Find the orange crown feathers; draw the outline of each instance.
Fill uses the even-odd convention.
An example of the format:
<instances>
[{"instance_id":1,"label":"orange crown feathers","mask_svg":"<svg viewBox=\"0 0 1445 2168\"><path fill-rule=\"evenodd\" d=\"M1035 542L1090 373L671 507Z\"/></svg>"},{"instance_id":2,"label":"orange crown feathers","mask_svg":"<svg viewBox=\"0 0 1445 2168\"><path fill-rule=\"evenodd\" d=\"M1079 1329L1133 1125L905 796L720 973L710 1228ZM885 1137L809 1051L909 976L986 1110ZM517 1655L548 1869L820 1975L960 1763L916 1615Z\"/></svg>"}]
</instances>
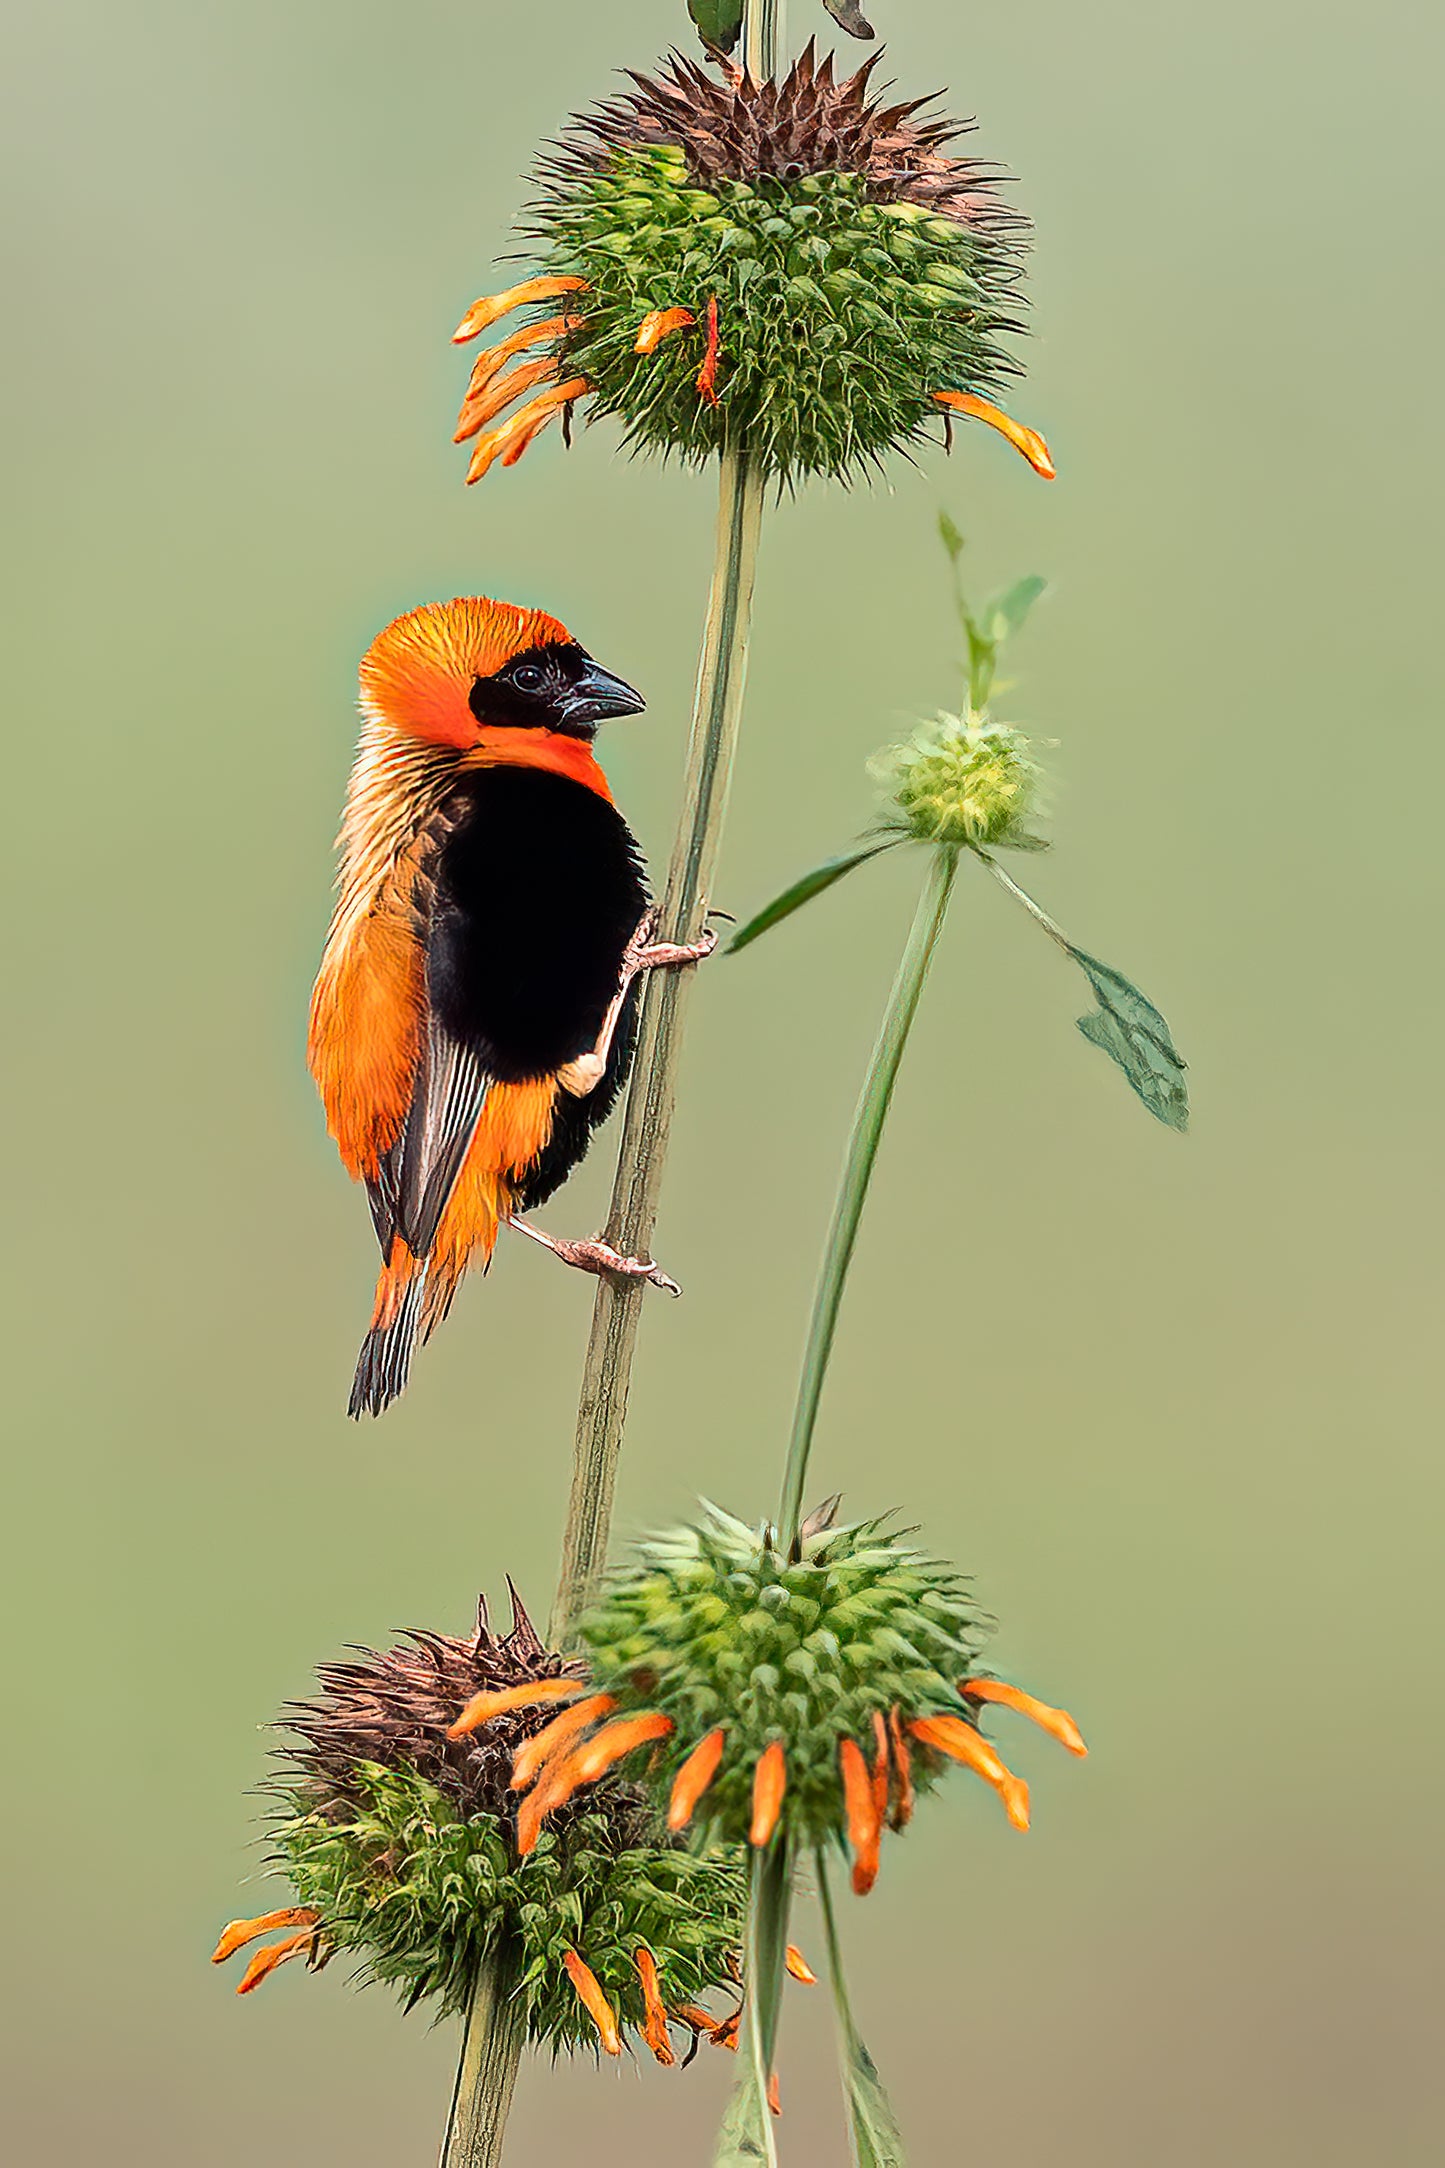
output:
<instances>
[{"instance_id":1,"label":"orange crown feathers","mask_svg":"<svg viewBox=\"0 0 1445 2168\"><path fill-rule=\"evenodd\" d=\"M573 636L556 620L542 612L477 596L420 606L395 620L374 641L360 664L361 707L368 720L434 744L464 750L477 744L478 727L467 700L475 679L489 677L528 649L553 642L570 643Z\"/></svg>"}]
</instances>

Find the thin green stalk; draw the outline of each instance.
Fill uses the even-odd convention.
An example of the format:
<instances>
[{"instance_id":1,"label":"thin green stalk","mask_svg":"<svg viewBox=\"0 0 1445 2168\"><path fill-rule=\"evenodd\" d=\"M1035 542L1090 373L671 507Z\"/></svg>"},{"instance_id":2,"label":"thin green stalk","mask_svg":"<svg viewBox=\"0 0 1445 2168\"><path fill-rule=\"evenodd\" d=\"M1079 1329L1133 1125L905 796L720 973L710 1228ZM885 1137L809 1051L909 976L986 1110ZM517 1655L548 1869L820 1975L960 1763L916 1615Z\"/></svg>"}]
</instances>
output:
<instances>
[{"instance_id":1,"label":"thin green stalk","mask_svg":"<svg viewBox=\"0 0 1445 2168\"><path fill-rule=\"evenodd\" d=\"M826 1855L820 1846L814 1854L814 1871L818 1898L824 1925L825 1943L830 1982L840 2031L847 2042L853 2043L858 2037L847 1992L840 1941Z\"/></svg>"},{"instance_id":2,"label":"thin green stalk","mask_svg":"<svg viewBox=\"0 0 1445 2168\"><path fill-rule=\"evenodd\" d=\"M742 2047L746 2060L722 2124L713 2168L753 2168L754 2163L777 2168L777 2154L768 2091L776 2059L776 2044L781 2007L794 1867L792 1846L783 1838L752 1857L743 1969L748 1988Z\"/></svg>"},{"instance_id":3,"label":"thin green stalk","mask_svg":"<svg viewBox=\"0 0 1445 2168\"><path fill-rule=\"evenodd\" d=\"M899 1068L937 939L943 925L960 855L957 846L939 844L933 850L928 878L920 898L856 1110L817 1285L786 1460L779 1514L780 1543L786 1553L799 1533L809 1457L844 1290L879 1145Z\"/></svg>"},{"instance_id":4,"label":"thin green stalk","mask_svg":"<svg viewBox=\"0 0 1445 2168\"><path fill-rule=\"evenodd\" d=\"M525 2036L514 1996L519 1969L515 1953L504 1953L482 1968L465 2023L460 2060L440 2158L443 2168L495 2168L500 2158Z\"/></svg>"}]
</instances>

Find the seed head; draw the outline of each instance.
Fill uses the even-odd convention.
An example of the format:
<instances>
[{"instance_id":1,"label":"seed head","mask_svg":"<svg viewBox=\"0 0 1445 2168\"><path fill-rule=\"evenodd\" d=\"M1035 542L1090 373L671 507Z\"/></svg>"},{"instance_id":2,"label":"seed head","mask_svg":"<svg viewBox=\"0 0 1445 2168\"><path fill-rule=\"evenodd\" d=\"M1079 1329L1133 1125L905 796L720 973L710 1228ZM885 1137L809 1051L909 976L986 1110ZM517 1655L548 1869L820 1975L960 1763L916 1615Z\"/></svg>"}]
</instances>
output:
<instances>
[{"instance_id":1,"label":"seed head","mask_svg":"<svg viewBox=\"0 0 1445 2168\"><path fill-rule=\"evenodd\" d=\"M983 717L940 714L934 721L919 724L909 738L878 755L870 766L891 800L886 825L900 827L917 840L983 848L1043 849L1047 844L1028 825L1037 811L1042 772L1033 756L1032 742L1015 727Z\"/></svg>"}]
</instances>

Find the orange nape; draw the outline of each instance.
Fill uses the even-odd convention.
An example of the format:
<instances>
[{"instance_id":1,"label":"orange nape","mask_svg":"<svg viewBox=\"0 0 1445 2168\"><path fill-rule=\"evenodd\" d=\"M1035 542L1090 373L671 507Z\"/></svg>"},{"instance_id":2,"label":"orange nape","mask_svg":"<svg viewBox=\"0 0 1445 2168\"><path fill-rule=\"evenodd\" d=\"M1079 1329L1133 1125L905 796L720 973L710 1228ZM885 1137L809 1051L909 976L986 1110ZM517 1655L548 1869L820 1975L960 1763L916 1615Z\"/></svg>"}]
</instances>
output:
<instances>
[{"instance_id":1,"label":"orange nape","mask_svg":"<svg viewBox=\"0 0 1445 2168\"><path fill-rule=\"evenodd\" d=\"M1003 435L1044 479L1056 479L1056 471L1047 443L1040 433L1016 421L995 405L974 395L945 389L932 394L933 401L948 412L980 420Z\"/></svg>"}]
</instances>

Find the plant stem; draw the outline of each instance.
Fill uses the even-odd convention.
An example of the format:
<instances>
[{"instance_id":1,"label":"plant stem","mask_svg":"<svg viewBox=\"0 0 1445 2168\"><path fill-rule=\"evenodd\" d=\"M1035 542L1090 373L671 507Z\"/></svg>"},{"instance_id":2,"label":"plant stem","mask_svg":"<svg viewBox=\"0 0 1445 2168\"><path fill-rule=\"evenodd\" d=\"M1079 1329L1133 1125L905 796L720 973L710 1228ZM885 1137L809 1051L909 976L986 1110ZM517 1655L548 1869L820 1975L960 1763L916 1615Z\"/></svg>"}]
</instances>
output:
<instances>
[{"instance_id":1,"label":"plant stem","mask_svg":"<svg viewBox=\"0 0 1445 2168\"><path fill-rule=\"evenodd\" d=\"M659 938L680 943L697 938L717 861L743 697L753 587L762 511L763 473L744 450L723 456L715 560L695 696L681 824L664 887ZM554 1643L564 1638L589 1598L605 1556L640 1313L647 1294L646 1284L608 1276L598 1284L583 1375L560 1580L549 1632ZM605 1238L625 1255L646 1255L650 1250L674 1103L683 1020L694 972L668 969L648 975Z\"/></svg>"},{"instance_id":2,"label":"plant stem","mask_svg":"<svg viewBox=\"0 0 1445 2168\"><path fill-rule=\"evenodd\" d=\"M501 1953L482 1968L465 2023L460 2061L441 2154L442 2168L495 2168L499 2162L523 2044L524 2030L514 1999L519 1967L514 1953Z\"/></svg>"},{"instance_id":3,"label":"plant stem","mask_svg":"<svg viewBox=\"0 0 1445 2168\"><path fill-rule=\"evenodd\" d=\"M798 1536L809 1457L843 1294L876 1157L900 1065L933 952L945 918L958 863L958 846L936 845L857 1107L817 1284L785 1467L779 1514L780 1545L787 1554Z\"/></svg>"}]
</instances>

